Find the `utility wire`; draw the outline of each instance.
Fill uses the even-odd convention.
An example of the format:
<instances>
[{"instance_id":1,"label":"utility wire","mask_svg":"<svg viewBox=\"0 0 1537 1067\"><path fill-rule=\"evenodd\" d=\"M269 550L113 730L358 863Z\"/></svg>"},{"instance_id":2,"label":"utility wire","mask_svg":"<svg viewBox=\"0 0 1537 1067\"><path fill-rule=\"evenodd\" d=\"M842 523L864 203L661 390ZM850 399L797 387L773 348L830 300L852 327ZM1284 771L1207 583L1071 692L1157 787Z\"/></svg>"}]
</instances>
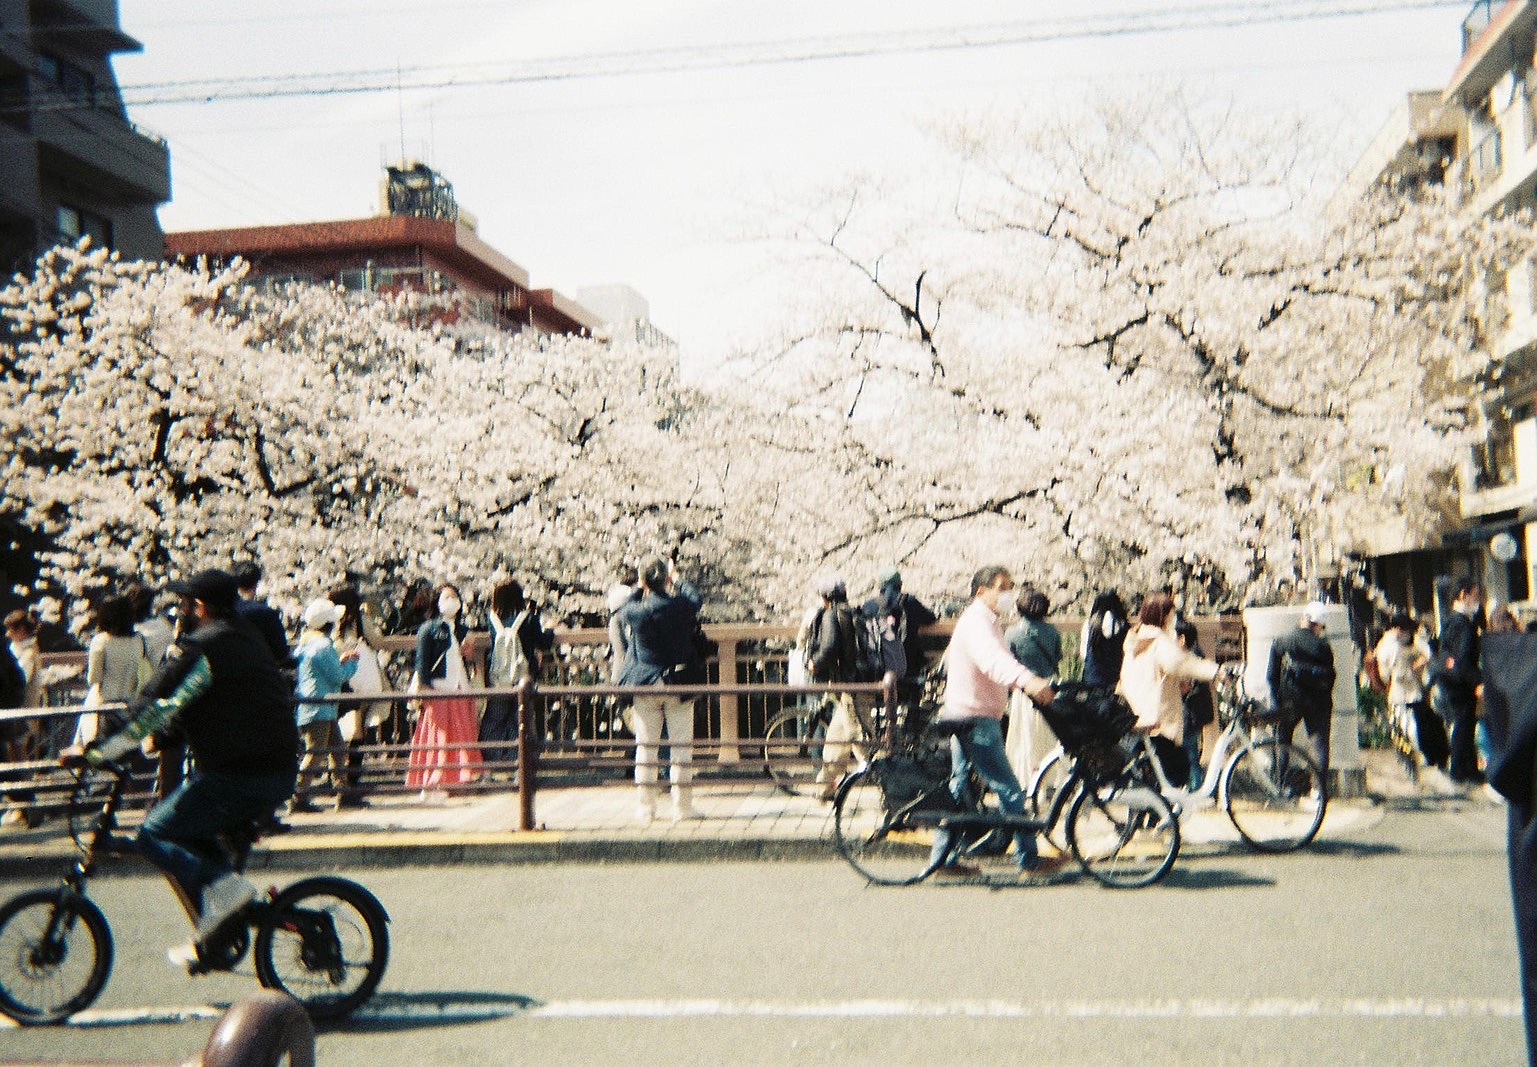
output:
<instances>
[{"instance_id":1,"label":"utility wire","mask_svg":"<svg viewBox=\"0 0 1537 1067\"><path fill-rule=\"evenodd\" d=\"M1465 6L1465 0L1295 0L1291 2L1190 4L1122 15L1098 15L1042 21L953 28L932 28L819 38L588 54L513 64L468 64L455 67L423 67L154 83L122 87L124 105L130 107L437 90L765 66L1001 47L1077 39L1095 39L1196 30L1225 29ZM72 102L41 100L33 109L75 106Z\"/></svg>"}]
</instances>

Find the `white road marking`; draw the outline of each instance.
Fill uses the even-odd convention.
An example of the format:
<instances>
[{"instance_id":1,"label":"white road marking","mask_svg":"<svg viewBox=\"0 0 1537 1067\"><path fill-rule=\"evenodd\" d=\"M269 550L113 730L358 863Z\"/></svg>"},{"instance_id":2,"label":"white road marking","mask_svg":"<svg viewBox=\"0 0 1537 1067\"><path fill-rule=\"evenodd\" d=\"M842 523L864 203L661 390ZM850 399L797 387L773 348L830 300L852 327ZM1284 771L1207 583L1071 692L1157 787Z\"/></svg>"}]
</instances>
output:
<instances>
[{"instance_id":1,"label":"white road marking","mask_svg":"<svg viewBox=\"0 0 1537 1067\"><path fill-rule=\"evenodd\" d=\"M755 1016L808 1018L940 1017L1050 1019L1198 1019L1323 1018L1377 1017L1388 1018L1520 1018L1522 1010L1519 998L1419 998L1369 999L1264 998L1251 1000L1187 999L1022 1001L996 1000L858 1000L811 1002L740 1000L662 1000L556 1001L531 1008L525 1014L538 1018L579 1018Z\"/></svg>"},{"instance_id":2,"label":"white road marking","mask_svg":"<svg viewBox=\"0 0 1537 1067\"><path fill-rule=\"evenodd\" d=\"M881 1018L956 1018L1085 1020L1216 1020L1376 1018L1385 1019L1521 1019L1523 1007L1519 998L1308 998L1286 997L1245 999L1189 998L1074 1000L932 1000L866 999L803 1001L740 999L646 999L523 1001L515 997L463 995L436 1001L428 994L383 994L354 1014L360 1020L472 1021L516 1017L536 1019L801 1018L856 1019ZM68 1025L91 1028L137 1025L170 1025L217 1020L224 1009L208 1005L82 1011Z\"/></svg>"}]
</instances>

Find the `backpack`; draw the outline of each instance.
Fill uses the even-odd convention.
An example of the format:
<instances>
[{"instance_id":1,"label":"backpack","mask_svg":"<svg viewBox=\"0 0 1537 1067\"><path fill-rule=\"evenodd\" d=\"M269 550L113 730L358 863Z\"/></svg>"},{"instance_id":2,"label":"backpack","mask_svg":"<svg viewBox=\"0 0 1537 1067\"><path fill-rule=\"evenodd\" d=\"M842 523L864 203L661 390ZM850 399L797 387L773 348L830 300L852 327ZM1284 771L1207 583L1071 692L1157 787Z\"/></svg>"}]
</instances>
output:
<instances>
[{"instance_id":1,"label":"backpack","mask_svg":"<svg viewBox=\"0 0 1537 1067\"><path fill-rule=\"evenodd\" d=\"M1324 668L1303 661L1287 651L1283 655L1279 683L1280 692L1276 694L1279 710L1289 713L1298 713L1305 706L1326 696Z\"/></svg>"},{"instance_id":2,"label":"backpack","mask_svg":"<svg viewBox=\"0 0 1537 1067\"><path fill-rule=\"evenodd\" d=\"M900 644L895 641L895 629L891 624L889 616L873 617L861 613L854 618L855 644L855 656L851 673L855 682L876 682L881 680L888 669L888 644L895 644L898 653L902 652ZM901 655L905 669L905 654ZM906 670L898 672L899 678ZM887 633L891 635L888 642Z\"/></svg>"},{"instance_id":3,"label":"backpack","mask_svg":"<svg viewBox=\"0 0 1537 1067\"><path fill-rule=\"evenodd\" d=\"M1363 670L1370 688L1374 692L1380 695L1386 695L1389 688L1381 672L1381 668L1374 651L1367 651L1363 657Z\"/></svg>"},{"instance_id":4,"label":"backpack","mask_svg":"<svg viewBox=\"0 0 1537 1067\"><path fill-rule=\"evenodd\" d=\"M519 637L519 632L528 615L527 609L517 615L511 624L502 625L491 612L495 636L487 667L487 684L493 688L510 688L518 685L523 677L530 673L530 666Z\"/></svg>"}]
</instances>

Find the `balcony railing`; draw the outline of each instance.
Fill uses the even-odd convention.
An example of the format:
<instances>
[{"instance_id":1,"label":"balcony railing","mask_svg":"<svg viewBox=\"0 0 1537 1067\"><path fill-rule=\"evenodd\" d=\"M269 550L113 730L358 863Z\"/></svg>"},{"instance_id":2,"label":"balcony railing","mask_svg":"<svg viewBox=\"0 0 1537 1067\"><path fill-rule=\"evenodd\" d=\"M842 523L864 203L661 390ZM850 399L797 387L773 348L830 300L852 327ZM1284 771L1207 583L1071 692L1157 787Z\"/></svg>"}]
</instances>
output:
<instances>
[{"instance_id":1,"label":"balcony railing","mask_svg":"<svg viewBox=\"0 0 1537 1067\"><path fill-rule=\"evenodd\" d=\"M1471 10L1462 22L1462 54L1466 54L1474 43L1490 25L1493 19L1494 0L1475 0Z\"/></svg>"},{"instance_id":2,"label":"balcony railing","mask_svg":"<svg viewBox=\"0 0 1537 1067\"><path fill-rule=\"evenodd\" d=\"M1476 144L1470 153L1467 161L1466 178L1470 193L1476 193L1500 177L1503 172L1503 142L1501 130L1497 127L1489 130Z\"/></svg>"}]
</instances>

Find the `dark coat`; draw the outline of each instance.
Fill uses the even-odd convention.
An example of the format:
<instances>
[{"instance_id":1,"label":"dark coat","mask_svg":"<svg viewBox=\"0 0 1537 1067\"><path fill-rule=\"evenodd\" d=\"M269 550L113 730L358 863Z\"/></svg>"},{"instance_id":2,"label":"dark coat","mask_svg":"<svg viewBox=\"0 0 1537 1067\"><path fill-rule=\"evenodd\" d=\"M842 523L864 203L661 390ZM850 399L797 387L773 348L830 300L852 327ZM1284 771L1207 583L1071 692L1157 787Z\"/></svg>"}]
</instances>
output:
<instances>
[{"instance_id":1,"label":"dark coat","mask_svg":"<svg viewBox=\"0 0 1537 1067\"><path fill-rule=\"evenodd\" d=\"M254 627L267 644L275 662L281 670L289 671L297 669L297 662L292 652L281 617L278 612L264 601L252 599L248 600L242 598L236 602L235 613Z\"/></svg>"},{"instance_id":2,"label":"dark coat","mask_svg":"<svg viewBox=\"0 0 1537 1067\"><path fill-rule=\"evenodd\" d=\"M616 613L620 624L631 636L629 654L618 678L618 685L633 686L653 685L682 680L701 673L702 663L694 638L698 617L698 603L687 595L673 596L651 592L639 600L627 604Z\"/></svg>"},{"instance_id":3,"label":"dark coat","mask_svg":"<svg viewBox=\"0 0 1537 1067\"><path fill-rule=\"evenodd\" d=\"M821 682L857 682L857 649L855 629L856 622L852 611L846 603L830 603L822 607L812 625L809 664L809 672L813 680Z\"/></svg>"},{"instance_id":4,"label":"dark coat","mask_svg":"<svg viewBox=\"0 0 1537 1067\"><path fill-rule=\"evenodd\" d=\"M1305 708L1332 709L1332 696L1336 676L1332 649L1327 640L1308 628L1300 626L1276 639L1271 648L1267 669L1267 680L1273 698L1282 709L1300 712ZM1283 679L1285 660L1289 656L1297 666L1294 675L1296 681L1295 692L1289 692ZM1288 702L1297 705L1288 709Z\"/></svg>"},{"instance_id":5,"label":"dark coat","mask_svg":"<svg viewBox=\"0 0 1537 1067\"><path fill-rule=\"evenodd\" d=\"M451 646L449 622L441 618L434 618L422 624L417 633L415 664L414 671L424 687L428 686L431 680L446 677L447 669L446 656ZM457 621L453 624L455 634L461 646L469 631L464 623Z\"/></svg>"},{"instance_id":6,"label":"dark coat","mask_svg":"<svg viewBox=\"0 0 1537 1067\"><path fill-rule=\"evenodd\" d=\"M1472 701L1481 678L1480 665L1480 637L1474 621L1461 612L1453 610L1448 616L1442 629L1434 663L1434 680L1446 688L1451 696ZM1449 660L1453 665L1449 670L1445 665Z\"/></svg>"},{"instance_id":7,"label":"dark coat","mask_svg":"<svg viewBox=\"0 0 1537 1067\"><path fill-rule=\"evenodd\" d=\"M200 771L242 775L273 776L297 773L299 740L290 681L280 671L263 636L251 625L239 616L207 622L190 635L178 639L168 650L166 660L141 693L139 707L144 701L172 694L200 660L207 660L211 681L209 689L183 708L175 720L175 731L185 738Z\"/></svg>"}]
</instances>

